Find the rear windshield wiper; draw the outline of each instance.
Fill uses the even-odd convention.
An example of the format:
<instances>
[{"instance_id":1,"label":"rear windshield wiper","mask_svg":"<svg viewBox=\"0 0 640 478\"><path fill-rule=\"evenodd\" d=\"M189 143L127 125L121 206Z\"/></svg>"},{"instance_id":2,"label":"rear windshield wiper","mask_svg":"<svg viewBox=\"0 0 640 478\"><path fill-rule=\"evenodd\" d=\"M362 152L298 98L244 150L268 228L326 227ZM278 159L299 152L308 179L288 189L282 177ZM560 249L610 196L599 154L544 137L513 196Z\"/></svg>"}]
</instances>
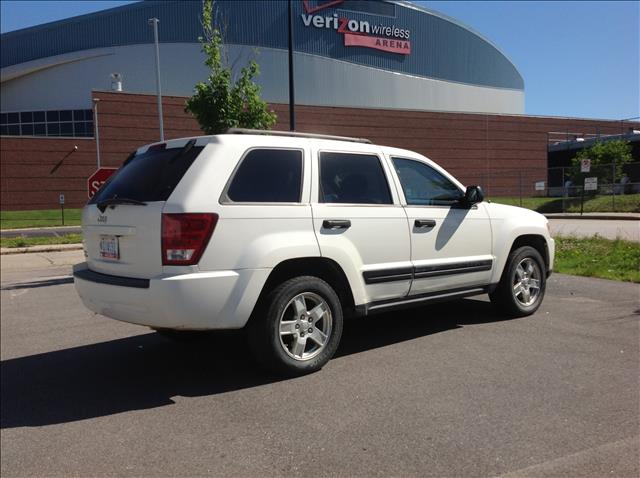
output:
<instances>
[{"instance_id":1,"label":"rear windshield wiper","mask_svg":"<svg viewBox=\"0 0 640 478\"><path fill-rule=\"evenodd\" d=\"M103 213L109 205L110 206L121 204L134 205L146 206L148 204L145 202L133 199L121 197L114 195L113 197L99 201L97 204L98 209Z\"/></svg>"}]
</instances>

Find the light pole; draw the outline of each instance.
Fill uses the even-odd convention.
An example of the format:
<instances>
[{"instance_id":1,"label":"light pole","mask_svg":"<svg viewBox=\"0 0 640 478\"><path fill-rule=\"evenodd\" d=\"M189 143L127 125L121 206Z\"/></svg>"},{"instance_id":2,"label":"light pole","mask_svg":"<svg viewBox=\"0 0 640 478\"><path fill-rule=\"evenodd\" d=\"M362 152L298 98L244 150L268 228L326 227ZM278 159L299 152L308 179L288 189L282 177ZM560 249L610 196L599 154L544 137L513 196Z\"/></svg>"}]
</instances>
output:
<instances>
[{"instance_id":1,"label":"light pole","mask_svg":"<svg viewBox=\"0 0 640 478\"><path fill-rule=\"evenodd\" d=\"M292 4L292 0L288 0L288 63L289 85L289 102L290 124L290 131L295 131L295 103L294 80L294 68L293 64L294 60L293 49L293 25Z\"/></svg>"},{"instance_id":2,"label":"light pole","mask_svg":"<svg viewBox=\"0 0 640 478\"><path fill-rule=\"evenodd\" d=\"M160 141L164 141L163 115L160 73L159 43L158 38L158 27L159 19L155 18L148 19L148 24L153 27L154 33L155 53L156 75L157 103L158 113L159 119Z\"/></svg>"},{"instance_id":3,"label":"light pole","mask_svg":"<svg viewBox=\"0 0 640 478\"><path fill-rule=\"evenodd\" d=\"M93 98L93 111L94 133L96 144L97 167L99 170L101 166L100 155L99 131L98 122L98 106L99 98Z\"/></svg>"}]
</instances>

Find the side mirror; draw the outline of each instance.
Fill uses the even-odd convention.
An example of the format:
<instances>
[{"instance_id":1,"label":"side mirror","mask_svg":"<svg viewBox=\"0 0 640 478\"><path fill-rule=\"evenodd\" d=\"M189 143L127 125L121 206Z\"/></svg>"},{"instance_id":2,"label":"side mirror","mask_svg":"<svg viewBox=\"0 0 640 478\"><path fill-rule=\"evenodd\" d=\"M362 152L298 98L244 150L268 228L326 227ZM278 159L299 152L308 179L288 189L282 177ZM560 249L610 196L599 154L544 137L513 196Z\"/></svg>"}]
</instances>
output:
<instances>
[{"instance_id":1,"label":"side mirror","mask_svg":"<svg viewBox=\"0 0 640 478\"><path fill-rule=\"evenodd\" d=\"M484 194L480 186L468 186L465 192L464 201L467 206L471 206L484 200Z\"/></svg>"}]
</instances>

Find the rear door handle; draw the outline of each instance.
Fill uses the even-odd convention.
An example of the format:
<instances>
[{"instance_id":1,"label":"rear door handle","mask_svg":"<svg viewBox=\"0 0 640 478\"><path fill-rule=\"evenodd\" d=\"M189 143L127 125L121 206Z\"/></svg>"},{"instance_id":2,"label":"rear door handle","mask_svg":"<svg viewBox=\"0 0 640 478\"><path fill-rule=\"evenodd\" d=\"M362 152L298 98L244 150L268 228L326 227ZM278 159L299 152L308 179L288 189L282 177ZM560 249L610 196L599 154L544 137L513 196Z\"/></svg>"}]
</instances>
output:
<instances>
[{"instance_id":1,"label":"rear door handle","mask_svg":"<svg viewBox=\"0 0 640 478\"><path fill-rule=\"evenodd\" d=\"M334 230L341 229L347 229L351 227L351 221L349 220L324 220L322 224L322 227L326 229Z\"/></svg>"},{"instance_id":2,"label":"rear door handle","mask_svg":"<svg viewBox=\"0 0 640 478\"><path fill-rule=\"evenodd\" d=\"M417 228L433 227L436 225L436 221L432 219L416 219L413 225Z\"/></svg>"}]
</instances>

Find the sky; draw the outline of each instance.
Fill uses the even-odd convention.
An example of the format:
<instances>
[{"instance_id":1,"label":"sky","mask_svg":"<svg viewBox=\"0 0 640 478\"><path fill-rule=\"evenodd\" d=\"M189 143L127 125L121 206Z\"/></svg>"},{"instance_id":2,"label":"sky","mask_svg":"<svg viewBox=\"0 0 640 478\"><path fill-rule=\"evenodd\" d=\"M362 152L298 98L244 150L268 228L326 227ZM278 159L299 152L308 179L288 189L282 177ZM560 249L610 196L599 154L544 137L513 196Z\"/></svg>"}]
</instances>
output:
<instances>
[{"instance_id":1,"label":"sky","mask_svg":"<svg viewBox=\"0 0 640 478\"><path fill-rule=\"evenodd\" d=\"M612 119L620 119L640 116L640 1L553 2L549 1L526 2L522 1L415 1L426 8L440 12L461 22L487 38L500 48L518 68L525 81L525 114ZM132 1L56 1L0 0L1 33L127 4Z\"/></svg>"}]
</instances>

